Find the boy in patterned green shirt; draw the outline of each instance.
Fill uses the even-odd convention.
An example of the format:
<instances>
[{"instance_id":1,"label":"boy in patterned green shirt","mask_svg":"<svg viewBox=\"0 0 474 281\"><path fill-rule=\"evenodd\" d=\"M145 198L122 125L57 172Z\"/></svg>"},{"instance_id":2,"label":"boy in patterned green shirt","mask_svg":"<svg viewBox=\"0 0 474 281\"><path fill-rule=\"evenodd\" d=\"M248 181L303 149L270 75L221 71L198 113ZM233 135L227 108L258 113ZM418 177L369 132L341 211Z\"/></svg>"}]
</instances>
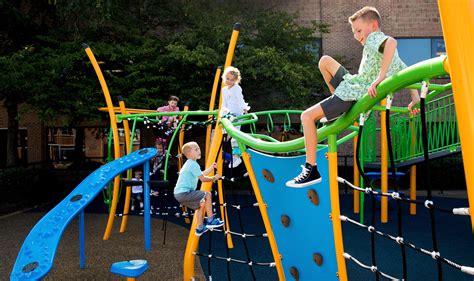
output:
<instances>
[{"instance_id":1,"label":"boy in patterned green shirt","mask_svg":"<svg viewBox=\"0 0 474 281\"><path fill-rule=\"evenodd\" d=\"M285 184L290 187L302 187L321 182L321 177L316 164L316 157L317 135L315 122L323 118L327 120L333 120L349 110L354 103L367 93L372 97L377 95L376 86L387 77L396 73L406 67L405 63L401 60L396 49L397 43L395 39L381 32L381 17L376 8L367 6L354 13L349 19L355 39L364 46L360 66L357 74L352 75L339 63L330 56L322 56L319 62L319 68L332 95L319 103L305 110L301 115L301 121L303 126L306 151L306 163L302 168L302 172L296 177ZM408 106L411 113L415 114L419 111L413 107L420 101L417 90L410 90L412 100Z\"/></svg>"}]
</instances>

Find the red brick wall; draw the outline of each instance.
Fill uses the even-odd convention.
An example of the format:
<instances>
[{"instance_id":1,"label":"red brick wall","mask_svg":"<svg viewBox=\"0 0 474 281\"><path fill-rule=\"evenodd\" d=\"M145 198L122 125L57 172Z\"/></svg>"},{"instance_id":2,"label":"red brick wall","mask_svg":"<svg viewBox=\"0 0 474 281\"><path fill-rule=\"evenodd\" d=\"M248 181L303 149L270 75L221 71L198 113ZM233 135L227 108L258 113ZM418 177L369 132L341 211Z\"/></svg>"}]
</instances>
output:
<instances>
[{"instance_id":1,"label":"red brick wall","mask_svg":"<svg viewBox=\"0 0 474 281\"><path fill-rule=\"evenodd\" d=\"M311 20L321 21L330 25L330 33L322 35L323 43L323 54L339 57L343 57L350 63L345 66L355 71L358 69L362 50L362 46L354 40L352 32L347 20L354 12L366 5L371 5L377 8L381 14L382 18L382 31L393 37L429 37L442 36L442 32L437 2L433 0L408 0L394 1L390 0L368 1L326 0L293 0L289 1L272 1L277 9L286 11L292 13L298 13L299 17L298 22L302 24L309 24Z\"/></svg>"},{"instance_id":2,"label":"red brick wall","mask_svg":"<svg viewBox=\"0 0 474 281\"><path fill-rule=\"evenodd\" d=\"M46 148L44 147L46 142L46 137L43 125L39 120L34 113L28 111L24 108L20 108L18 112L21 112L21 117L19 121L19 128L27 128L27 141L28 151L27 153L28 163L32 163L39 162L43 161L47 159ZM3 106L3 102L0 102L0 128L7 129L8 125L8 118L6 110ZM1 149L7 149L5 148L0 148Z\"/></svg>"},{"instance_id":3,"label":"red brick wall","mask_svg":"<svg viewBox=\"0 0 474 281\"><path fill-rule=\"evenodd\" d=\"M47 148L46 146L47 142L47 137L46 130L44 126L38 119L34 113L27 113L22 119L20 127L27 127L27 134L28 142L27 140L28 148L28 163L35 163L44 161L48 159Z\"/></svg>"}]
</instances>

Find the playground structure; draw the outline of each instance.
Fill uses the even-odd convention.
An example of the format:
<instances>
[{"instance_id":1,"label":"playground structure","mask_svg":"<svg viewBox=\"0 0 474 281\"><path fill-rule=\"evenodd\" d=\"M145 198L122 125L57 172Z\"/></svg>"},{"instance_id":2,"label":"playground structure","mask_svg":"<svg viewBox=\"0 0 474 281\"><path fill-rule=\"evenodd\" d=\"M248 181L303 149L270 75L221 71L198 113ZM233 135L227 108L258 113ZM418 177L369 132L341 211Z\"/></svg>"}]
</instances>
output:
<instances>
[{"instance_id":1,"label":"playground structure","mask_svg":"<svg viewBox=\"0 0 474 281\"><path fill-rule=\"evenodd\" d=\"M321 184L300 189L286 188L284 183L304 161L301 156L283 157L284 154L301 151L304 147L302 138L281 143L262 135L244 133L235 129L233 125L256 124L258 113L243 116L232 122L213 108L218 86L220 68L216 72L209 111L172 113L183 117L178 127L185 126L187 118L194 115L216 116L216 128L211 142L206 141L206 166L217 160L219 164L218 173L222 173L222 158L218 157L222 142L222 128L238 142L266 230L279 280L285 280L291 276L297 280L309 280L316 277L325 280L348 280L345 259L351 260L379 275L390 276L372 265L365 265L344 251L341 223L349 220L339 212L339 186L337 168L337 145L356 137L358 133L353 124L363 113L382 109L377 104L400 89L411 87L422 89L428 95L422 98L427 101L450 89L451 84L441 85L423 83L447 74L451 76L459 137L447 144L448 150L452 148L456 150L474 136L474 128L469 115L474 105L468 94L473 92L473 74L469 67L474 61L467 44L459 41L474 37L474 25L469 25L467 32L470 37L457 37L456 23L470 22L474 14L472 7L460 10L440 0L439 4L448 56L431 59L412 66L385 80L378 86L378 94L374 99L365 96L339 119L318 129L319 141L327 140L327 145L320 145L317 155L323 180ZM34 245L37 237L50 238L50 245L57 245L66 226L76 216L83 217L84 208L102 189L108 182L114 179L113 189L108 222L103 239L109 239L116 212L121 179L119 174L140 164L144 165L145 195L149 188L147 175L149 170L148 161L157 153L153 148L132 152L130 143L136 123L147 117L167 115L126 108L123 102L119 102L119 107L114 107L104 79L90 49L85 45L86 51L96 71L104 93L110 118L115 160L102 167L91 176L90 182L100 179L100 184L93 184L92 191L82 193L82 184L35 226L22 247L10 277L14 280L21 279L39 279L51 269L53 263L55 248L45 251ZM381 172L382 189L381 220L387 222L388 195L398 200L396 193L388 193L388 161L387 145L382 139ZM194 275L194 261L200 239L193 234L197 223L193 220L185 253L184 280L190 280ZM420 251L437 259L438 267L443 262L469 274L474 274L474 268L459 265L439 255L435 244L432 251ZM220 209L226 222L225 233L228 247L232 247L232 243L224 199L222 195L222 182L218 182L219 200ZM466 180L470 209L474 203L474 168L465 165ZM426 149L417 151L401 147L399 151L410 151L405 155L397 155L398 163L407 162L428 153ZM355 211L360 213L363 202L358 191L366 192L363 182L353 183ZM127 156L121 158L117 123L123 122L126 140ZM231 38L225 66L231 65L232 57L240 28L236 25ZM462 150L464 163L473 163L474 154L472 146L463 145ZM184 131L177 131L172 137L171 146L175 138L179 138L179 148L182 144ZM123 214L128 214L130 194L128 186ZM310 225L302 217L311 211L314 217ZM145 251L151 250L146 242L151 231L145 227ZM417 134L405 136L406 141L396 143L410 144ZM126 231L127 216L123 216L120 232ZM203 183L200 189L208 191L212 189L212 183ZM468 208L463 213L471 216L471 226L474 231L474 217ZM338 140L336 135L348 129L352 132ZM206 133L209 141L212 122L208 121ZM76 197L81 204L79 208L71 209ZM44 232L47 223L54 224L49 226L56 232ZM382 126L382 135L387 136L387 129ZM145 197L145 210L149 205L149 198ZM382 112L382 123L389 117ZM398 243L403 235L393 236ZM150 216L145 212L145 226ZM406 247L420 249L405 242ZM129 120L133 120L133 127L129 129ZM109 172L114 165L118 166L115 171ZM415 139L418 149L423 146ZM277 153L283 156L274 156L267 153ZM78 193L88 195L78 198ZM395 108L391 112L404 110ZM81 268L85 264L81 257ZM260 113L269 116L270 112Z\"/></svg>"}]
</instances>

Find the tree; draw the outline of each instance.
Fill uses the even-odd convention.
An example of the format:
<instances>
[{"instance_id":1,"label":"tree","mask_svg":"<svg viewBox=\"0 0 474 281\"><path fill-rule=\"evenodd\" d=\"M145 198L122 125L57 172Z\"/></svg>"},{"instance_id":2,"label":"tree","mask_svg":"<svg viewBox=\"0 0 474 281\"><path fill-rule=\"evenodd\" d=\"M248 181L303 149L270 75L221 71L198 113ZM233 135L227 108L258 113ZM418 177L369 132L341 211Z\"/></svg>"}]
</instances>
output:
<instances>
[{"instance_id":1,"label":"tree","mask_svg":"<svg viewBox=\"0 0 474 281\"><path fill-rule=\"evenodd\" d=\"M2 68L9 69L10 75L0 79L0 99L4 100L14 126L19 117L15 109L20 103L29 104L47 124L77 127L84 121L106 119L105 115L96 109L105 105L99 84L82 48L80 43L88 43L99 60L113 99L119 95L123 96L128 107L152 109L164 104L169 95L178 95L182 101L190 101L193 109L207 109L215 71L218 66L223 65L233 25L239 21L242 25L233 64L242 70L244 95L254 110L306 107L316 102L310 93L322 91L324 83L316 66L319 48L317 35L327 31L324 24L313 22L309 27L296 24L297 16L274 10L264 1L172 1L54 0L48 1L2 1L5 16L14 19L0 35L9 43L2 47ZM15 35L16 30L25 31L26 37ZM9 134L16 134L13 127Z\"/></svg>"}]
</instances>

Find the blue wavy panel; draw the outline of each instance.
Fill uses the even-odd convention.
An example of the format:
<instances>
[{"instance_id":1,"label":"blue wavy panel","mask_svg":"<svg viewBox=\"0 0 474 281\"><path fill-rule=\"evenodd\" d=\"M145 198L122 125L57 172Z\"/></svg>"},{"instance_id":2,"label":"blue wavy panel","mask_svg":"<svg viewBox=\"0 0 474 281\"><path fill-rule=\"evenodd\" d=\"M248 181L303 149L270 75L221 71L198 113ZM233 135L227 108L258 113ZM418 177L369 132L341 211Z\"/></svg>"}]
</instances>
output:
<instances>
[{"instance_id":1,"label":"blue wavy panel","mask_svg":"<svg viewBox=\"0 0 474 281\"><path fill-rule=\"evenodd\" d=\"M64 231L69 224L101 191L108 183L123 172L153 158L157 153L156 148L144 148L104 165L85 178L69 195L50 211L35 225L26 238L21 248L10 276L10 280L39 280L48 274L53 265L55 255L61 238Z\"/></svg>"}]
</instances>

